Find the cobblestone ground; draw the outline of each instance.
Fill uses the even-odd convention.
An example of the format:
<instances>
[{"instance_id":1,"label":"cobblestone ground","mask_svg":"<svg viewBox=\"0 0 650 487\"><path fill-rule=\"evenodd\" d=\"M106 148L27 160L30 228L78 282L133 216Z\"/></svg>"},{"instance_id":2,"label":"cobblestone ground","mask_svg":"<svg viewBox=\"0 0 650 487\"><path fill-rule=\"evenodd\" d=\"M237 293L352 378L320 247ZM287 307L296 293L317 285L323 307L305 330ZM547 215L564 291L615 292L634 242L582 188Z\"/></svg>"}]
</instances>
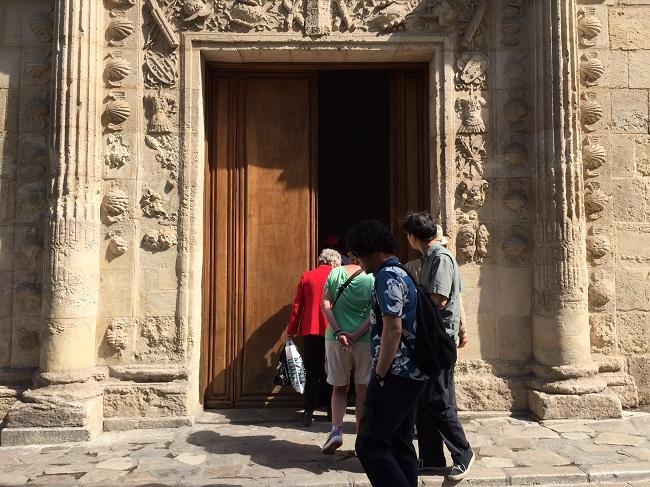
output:
<instances>
[{"instance_id":1,"label":"cobblestone ground","mask_svg":"<svg viewBox=\"0 0 650 487\"><path fill-rule=\"evenodd\" d=\"M369 486L368 482L357 459L353 456L354 430L353 416L346 417L344 445L334 456L324 456L319 451L329 425L319 420L310 428L303 428L296 412L247 411L247 420L236 413L204 413L193 427L174 430L146 430L106 433L93 443L35 447L0 447L0 485L63 485L232 486ZM627 413L622 420L592 421L552 421L541 423L510 417L487 417L462 420L478 457L469 478L460 483L466 485L565 485L650 486L650 413ZM440 476L421 476L421 484L427 486L454 485Z\"/></svg>"}]
</instances>

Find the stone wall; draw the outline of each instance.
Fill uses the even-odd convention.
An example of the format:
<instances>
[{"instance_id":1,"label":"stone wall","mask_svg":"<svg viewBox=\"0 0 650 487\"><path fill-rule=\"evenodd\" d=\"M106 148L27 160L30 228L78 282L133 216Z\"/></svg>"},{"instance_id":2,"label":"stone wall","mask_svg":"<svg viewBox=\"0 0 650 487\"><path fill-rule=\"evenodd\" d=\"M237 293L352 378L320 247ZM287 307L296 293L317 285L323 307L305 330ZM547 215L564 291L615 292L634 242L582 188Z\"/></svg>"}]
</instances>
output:
<instances>
[{"instance_id":1,"label":"stone wall","mask_svg":"<svg viewBox=\"0 0 650 487\"><path fill-rule=\"evenodd\" d=\"M647 72L650 59L650 37L646 34L650 23L650 2L620 0L594 6L585 5L581 18L581 67L583 99L593 101L594 114L602 113L602 117L593 126L585 127L586 134L583 150L588 211L590 223L587 244L590 261L590 312L592 346L595 352L626 357L630 372L638 387L639 400L643 403L650 402L650 244L650 194L649 111L650 77Z\"/></svg>"},{"instance_id":2,"label":"stone wall","mask_svg":"<svg viewBox=\"0 0 650 487\"><path fill-rule=\"evenodd\" d=\"M41 328L44 223L47 209L47 180L49 172L48 139L50 132L50 105L51 57L53 37L52 0L26 2L9 0L0 2L0 419L16 397L16 384L26 384L33 369L39 365L39 336Z\"/></svg>"}]
</instances>

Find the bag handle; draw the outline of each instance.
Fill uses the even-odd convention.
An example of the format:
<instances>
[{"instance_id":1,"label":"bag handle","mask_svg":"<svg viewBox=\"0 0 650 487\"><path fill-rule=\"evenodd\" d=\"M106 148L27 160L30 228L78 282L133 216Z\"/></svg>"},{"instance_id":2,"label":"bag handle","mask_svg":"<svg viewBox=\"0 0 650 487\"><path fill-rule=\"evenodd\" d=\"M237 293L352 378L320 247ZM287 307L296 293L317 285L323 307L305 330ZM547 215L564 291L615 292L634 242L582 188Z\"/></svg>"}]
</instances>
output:
<instances>
[{"instance_id":1,"label":"bag handle","mask_svg":"<svg viewBox=\"0 0 650 487\"><path fill-rule=\"evenodd\" d=\"M336 304L336 303L342 294L345 289L350 285L355 278L363 272L363 269L359 268L353 275L349 277L343 285L338 289L337 294L333 302L332 303L331 307L333 310Z\"/></svg>"}]
</instances>

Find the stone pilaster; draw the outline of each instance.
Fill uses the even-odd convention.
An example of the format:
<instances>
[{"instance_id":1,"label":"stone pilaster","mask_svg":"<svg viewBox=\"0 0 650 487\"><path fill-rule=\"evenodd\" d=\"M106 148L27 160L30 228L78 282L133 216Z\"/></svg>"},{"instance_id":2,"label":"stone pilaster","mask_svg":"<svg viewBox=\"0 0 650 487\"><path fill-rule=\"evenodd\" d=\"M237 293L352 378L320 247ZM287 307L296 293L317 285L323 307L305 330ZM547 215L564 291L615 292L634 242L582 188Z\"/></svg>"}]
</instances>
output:
<instances>
[{"instance_id":1,"label":"stone pilaster","mask_svg":"<svg viewBox=\"0 0 650 487\"><path fill-rule=\"evenodd\" d=\"M598 378L598 367L591 360L587 294L588 286L586 260L586 221L584 205L582 164L581 160L578 104L579 94L579 79L577 45L577 21L575 0L536 0L533 9L533 58L536 105L536 213L533 342L536 378L531 384L529 399L531 411L543 419L571 417L613 417L621 415L621 404L616 396L606 391L606 381Z\"/></svg>"},{"instance_id":2,"label":"stone pilaster","mask_svg":"<svg viewBox=\"0 0 650 487\"><path fill-rule=\"evenodd\" d=\"M24 444L87 440L100 431L102 418L101 391L92 377L96 353L95 342L99 279L101 143L101 103L103 2L92 0L57 0L55 12L52 113L51 172L53 178L49 196L49 212L43 289L44 297L40 366L32 389L26 391L9 413L1 438L3 444Z\"/></svg>"}]
</instances>

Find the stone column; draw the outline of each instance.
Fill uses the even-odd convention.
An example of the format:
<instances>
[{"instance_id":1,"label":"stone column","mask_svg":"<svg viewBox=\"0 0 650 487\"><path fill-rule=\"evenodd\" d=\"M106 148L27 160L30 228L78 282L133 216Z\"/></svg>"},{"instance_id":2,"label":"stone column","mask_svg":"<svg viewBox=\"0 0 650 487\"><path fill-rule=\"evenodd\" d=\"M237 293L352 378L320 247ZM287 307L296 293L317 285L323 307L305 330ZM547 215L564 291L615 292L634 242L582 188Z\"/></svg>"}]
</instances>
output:
<instances>
[{"instance_id":1,"label":"stone column","mask_svg":"<svg viewBox=\"0 0 650 487\"><path fill-rule=\"evenodd\" d=\"M543 419L607 417L621 416L621 405L619 399L605 390L606 382L598 378L598 369L591 359L587 291L588 287L586 253L586 221L584 205L582 165L580 151L577 36L575 0L535 0L531 22L533 39L532 65L537 109L535 134L536 166L535 182L536 196L534 309L533 323L534 371L536 379L531 382L529 405L534 414Z\"/></svg>"},{"instance_id":2,"label":"stone column","mask_svg":"<svg viewBox=\"0 0 650 487\"><path fill-rule=\"evenodd\" d=\"M41 336L40 370L36 375L33 386L11 410L1 438L3 444L24 444L87 440L100 431L102 416L101 390L93 380L96 352L95 336L98 304L100 225L102 35L103 15L102 2L94 0L56 0L53 75L51 162L52 185L50 189L44 280L43 326Z\"/></svg>"}]
</instances>

